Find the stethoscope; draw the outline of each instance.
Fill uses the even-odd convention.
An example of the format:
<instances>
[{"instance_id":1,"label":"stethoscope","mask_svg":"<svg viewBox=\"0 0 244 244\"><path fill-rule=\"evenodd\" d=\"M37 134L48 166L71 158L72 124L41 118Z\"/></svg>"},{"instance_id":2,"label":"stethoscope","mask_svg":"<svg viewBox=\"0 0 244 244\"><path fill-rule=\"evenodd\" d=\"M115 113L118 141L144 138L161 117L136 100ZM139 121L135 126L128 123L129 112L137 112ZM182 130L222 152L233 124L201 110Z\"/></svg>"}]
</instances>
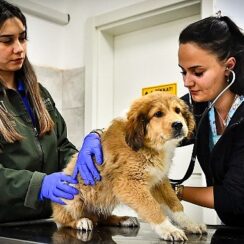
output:
<instances>
[{"instance_id":1,"label":"stethoscope","mask_svg":"<svg viewBox=\"0 0 244 244\"><path fill-rule=\"evenodd\" d=\"M170 179L170 182L173 184L181 184L190 177L194 169L195 163L197 156L197 144L199 131L203 120L211 109L226 90L228 90L230 87L235 81L236 76L234 71L230 69L226 68L232 73L232 78L228 85L221 91L213 101L214 102L209 102L208 106L207 107L203 112L202 114L196 116L201 116L201 119L199 121L198 126L196 130L195 136L195 140L192 152L190 163L186 172L183 178L175 180L176 179Z\"/></svg>"}]
</instances>

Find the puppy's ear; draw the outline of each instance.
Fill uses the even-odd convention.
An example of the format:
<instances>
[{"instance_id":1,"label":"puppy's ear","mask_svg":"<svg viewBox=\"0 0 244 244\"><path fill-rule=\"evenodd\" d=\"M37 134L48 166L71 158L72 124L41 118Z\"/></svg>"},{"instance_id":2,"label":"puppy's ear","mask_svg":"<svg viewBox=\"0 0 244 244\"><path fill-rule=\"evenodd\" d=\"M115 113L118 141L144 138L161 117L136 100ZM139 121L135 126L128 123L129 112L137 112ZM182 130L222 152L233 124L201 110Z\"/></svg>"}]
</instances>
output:
<instances>
[{"instance_id":1,"label":"puppy's ear","mask_svg":"<svg viewBox=\"0 0 244 244\"><path fill-rule=\"evenodd\" d=\"M142 113L136 116L128 116L128 120L126 126L126 134L125 139L127 144L135 151L137 151L143 146L145 134L146 132L146 127L148 123L148 121L147 117L143 114Z\"/></svg>"},{"instance_id":2,"label":"puppy's ear","mask_svg":"<svg viewBox=\"0 0 244 244\"><path fill-rule=\"evenodd\" d=\"M187 123L188 129L188 133L187 138L191 138L192 135L194 131L195 127L195 120L193 115L191 111L190 110L189 106L183 101L182 101L184 104L183 115Z\"/></svg>"}]
</instances>

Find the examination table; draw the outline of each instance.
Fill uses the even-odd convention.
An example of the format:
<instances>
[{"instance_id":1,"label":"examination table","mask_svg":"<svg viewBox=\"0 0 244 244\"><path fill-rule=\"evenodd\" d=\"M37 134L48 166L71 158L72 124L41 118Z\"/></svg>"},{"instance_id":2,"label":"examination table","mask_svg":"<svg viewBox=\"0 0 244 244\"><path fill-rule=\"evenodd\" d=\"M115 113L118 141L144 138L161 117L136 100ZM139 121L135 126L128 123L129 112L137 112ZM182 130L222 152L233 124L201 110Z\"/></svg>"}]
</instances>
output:
<instances>
[{"instance_id":1,"label":"examination table","mask_svg":"<svg viewBox=\"0 0 244 244\"><path fill-rule=\"evenodd\" d=\"M40 243L69 244L87 243L102 244L113 244L117 243L120 244L161 244L165 243L169 244L170 242L161 240L155 232L151 228L149 224L140 221L140 227L136 228L114 227L97 227L91 232L84 232L67 228L62 228L58 230L51 218L47 220L40 220L28 222L8 223L4 225L0 225L0 243L8 244L29 243ZM244 228L236 228L224 226L208 226L208 234L200 236L199 235L187 234L189 240L185 243L192 244L190 243L204 244L208 243L215 244L229 244L233 243L238 244L244 243Z\"/></svg>"}]
</instances>

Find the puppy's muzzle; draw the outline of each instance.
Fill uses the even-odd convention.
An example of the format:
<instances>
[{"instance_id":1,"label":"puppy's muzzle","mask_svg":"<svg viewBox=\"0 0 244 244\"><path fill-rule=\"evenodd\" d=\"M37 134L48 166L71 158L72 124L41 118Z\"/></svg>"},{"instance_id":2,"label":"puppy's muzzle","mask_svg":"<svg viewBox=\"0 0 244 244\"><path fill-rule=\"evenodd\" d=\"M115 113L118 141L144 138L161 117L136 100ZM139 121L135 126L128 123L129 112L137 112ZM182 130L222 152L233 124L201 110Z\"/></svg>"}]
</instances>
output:
<instances>
[{"instance_id":1,"label":"puppy's muzzle","mask_svg":"<svg viewBox=\"0 0 244 244\"><path fill-rule=\"evenodd\" d=\"M171 126L172 126L173 132L173 136L176 138L183 136L183 130L182 132L183 124L181 122L177 121L176 121L174 122L173 122Z\"/></svg>"}]
</instances>

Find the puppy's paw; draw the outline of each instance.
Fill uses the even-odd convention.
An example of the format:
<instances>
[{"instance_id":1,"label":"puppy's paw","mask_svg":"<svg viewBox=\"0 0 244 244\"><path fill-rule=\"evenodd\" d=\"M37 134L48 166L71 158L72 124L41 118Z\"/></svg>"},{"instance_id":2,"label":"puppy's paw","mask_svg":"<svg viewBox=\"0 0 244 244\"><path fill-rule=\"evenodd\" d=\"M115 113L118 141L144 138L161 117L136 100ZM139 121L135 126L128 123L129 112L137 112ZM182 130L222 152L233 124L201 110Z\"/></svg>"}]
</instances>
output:
<instances>
[{"instance_id":1,"label":"puppy's paw","mask_svg":"<svg viewBox=\"0 0 244 244\"><path fill-rule=\"evenodd\" d=\"M135 217L129 217L126 219L121 219L120 224L120 226L129 227L137 227L139 226L139 222L137 218Z\"/></svg>"},{"instance_id":2,"label":"puppy's paw","mask_svg":"<svg viewBox=\"0 0 244 244\"><path fill-rule=\"evenodd\" d=\"M207 230L206 225L202 224L198 224L193 221L187 216L186 216L184 212L180 211L181 212L176 212L171 214L172 220L176 223L183 229L187 232L189 233L198 234L203 234L207 233Z\"/></svg>"},{"instance_id":3,"label":"puppy's paw","mask_svg":"<svg viewBox=\"0 0 244 244\"><path fill-rule=\"evenodd\" d=\"M193 222L189 222L191 223L187 224L184 228L186 231L187 232L195 234L205 234L207 233L207 229L206 225L202 224L198 224Z\"/></svg>"},{"instance_id":4,"label":"puppy's paw","mask_svg":"<svg viewBox=\"0 0 244 244\"><path fill-rule=\"evenodd\" d=\"M202 234L207 234L207 226L204 224L198 224L202 232Z\"/></svg>"},{"instance_id":5,"label":"puppy's paw","mask_svg":"<svg viewBox=\"0 0 244 244\"><path fill-rule=\"evenodd\" d=\"M156 232L163 240L172 241L184 241L188 240L183 230L180 229L171 224L167 218L165 221L160 224L152 225L153 228Z\"/></svg>"},{"instance_id":6,"label":"puppy's paw","mask_svg":"<svg viewBox=\"0 0 244 244\"><path fill-rule=\"evenodd\" d=\"M90 219L86 218L83 218L77 221L77 226L76 224L77 229L81 230L90 231L93 229L93 223Z\"/></svg>"},{"instance_id":7,"label":"puppy's paw","mask_svg":"<svg viewBox=\"0 0 244 244\"><path fill-rule=\"evenodd\" d=\"M83 242L87 242L91 240L93 235L93 232L91 231L86 231L78 230L76 237L77 239L83 241Z\"/></svg>"}]
</instances>

